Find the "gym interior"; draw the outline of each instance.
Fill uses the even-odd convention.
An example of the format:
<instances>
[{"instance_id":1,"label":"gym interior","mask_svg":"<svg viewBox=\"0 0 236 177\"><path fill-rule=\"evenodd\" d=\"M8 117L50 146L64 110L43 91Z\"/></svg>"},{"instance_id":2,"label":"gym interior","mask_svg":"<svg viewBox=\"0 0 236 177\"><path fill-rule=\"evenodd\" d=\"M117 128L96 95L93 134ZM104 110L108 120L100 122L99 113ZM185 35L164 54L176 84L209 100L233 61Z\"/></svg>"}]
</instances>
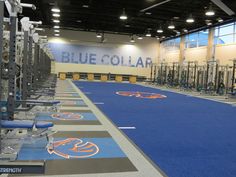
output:
<instances>
[{"instance_id":1,"label":"gym interior","mask_svg":"<svg viewBox=\"0 0 236 177\"><path fill-rule=\"evenodd\" d=\"M0 176L9 177L19 176L92 177L236 177L236 19L236 1L230 0L99 0L0 0L0 146Z\"/></svg>"}]
</instances>

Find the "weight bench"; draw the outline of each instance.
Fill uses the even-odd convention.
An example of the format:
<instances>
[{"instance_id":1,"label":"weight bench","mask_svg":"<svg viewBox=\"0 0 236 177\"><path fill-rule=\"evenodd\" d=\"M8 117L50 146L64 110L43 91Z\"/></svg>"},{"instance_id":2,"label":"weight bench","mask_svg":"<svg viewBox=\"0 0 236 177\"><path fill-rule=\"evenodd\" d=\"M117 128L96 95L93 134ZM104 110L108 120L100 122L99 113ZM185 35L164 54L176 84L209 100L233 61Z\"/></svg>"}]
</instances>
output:
<instances>
[{"instance_id":1,"label":"weight bench","mask_svg":"<svg viewBox=\"0 0 236 177\"><path fill-rule=\"evenodd\" d=\"M49 122L37 121L36 122L34 121L16 120L12 121L6 120L2 120L1 123L1 128L10 129L18 129L16 128L23 129L33 129L34 127L38 129L47 129L51 127L53 127L53 123Z\"/></svg>"},{"instance_id":2,"label":"weight bench","mask_svg":"<svg viewBox=\"0 0 236 177\"><path fill-rule=\"evenodd\" d=\"M49 129L53 127L53 123L52 122L38 121L18 120L12 120L14 121L8 120L2 120L1 123L1 128L4 129L8 130L6 135L4 139L6 141L11 139L15 139L19 141L20 145L20 147L23 143L22 139L24 139L26 143L28 143L40 138L46 137L47 141L46 149L48 147L54 147L50 145L53 144L53 137L51 136L54 132L50 130ZM3 152L0 155L0 160L3 159L13 161L17 158L18 151L14 149L14 145L10 143L6 145L6 152L1 151ZM22 129L31 130L24 135L19 137L17 136L17 132ZM30 138L30 140L29 140L25 138ZM8 152L10 149L11 153Z\"/></svg>"}]
</instances>

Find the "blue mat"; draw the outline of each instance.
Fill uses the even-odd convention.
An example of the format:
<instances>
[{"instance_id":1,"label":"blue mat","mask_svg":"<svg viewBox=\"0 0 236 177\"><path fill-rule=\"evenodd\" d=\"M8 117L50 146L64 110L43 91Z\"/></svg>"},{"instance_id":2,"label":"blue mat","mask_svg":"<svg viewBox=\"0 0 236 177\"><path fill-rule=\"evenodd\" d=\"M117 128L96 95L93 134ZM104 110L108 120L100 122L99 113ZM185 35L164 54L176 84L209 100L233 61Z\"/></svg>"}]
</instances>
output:
<instances>
[{"instance_id":1,"label":"blue mat","mask_svg":"<svg viewBox=\"0 0 236 177\"><path fill-rule=\"evenodd\" d=\"M36 120L44 121L55 120L61 120L54 117L52 116L55 114L61 115L60 116L60 118L64 120L69 120L86 121L97 120L96 116L92 113L81 112L79 113L72 113L70 114L77 116L75 115L79 115L78 117L80 118L76 119L73 119L73 117L65 116L63 116L63 112L61 113L56 113L50 112L52 113L38 113L36 116Z\"/></svg>"},{"instance_id":2,"label":"blue mat","mask_svg":"<svg viewBox=\"0 0 236 177\"><path fill-rule=\"evenodd\" d=\"M103 102L105 105L96 105L118 126L134 126L137 130L123 130L127 135L170 177L236 177L236 108L229 105L212 101L183 95L179 94L141 86L128 84L89 82L78 82L77 80L76 85L82 87L82 91L92 93L88 97L94 102ZM116 94L117 91L135 91L156 93L164 95L168 97L164 99L146 99L142 98L121 96Z\"/></svg>"},{"instance_id":3,"label":"blue mat","mask_svg":"<svg viewBox=\"0 0 236 177\"><path fill-rule=\"evenodd\" d=\"M53 152L49 152L45 147L47 143L46 139L37 140L37 142L23 145L18 155L17 160L49 160L62 159L60 160L67 159L73 159L96 158L121 158L126 157L126 156L120 148L112 138L79 138L81 139L73 138L55 138L54 141L55 144ZM67 140L73 139L71 141L67 141L59 146L56 146L56 143L59 142ZM79 148L75 148L76 144L77 142Z\"/></svg>"}]
</instances>

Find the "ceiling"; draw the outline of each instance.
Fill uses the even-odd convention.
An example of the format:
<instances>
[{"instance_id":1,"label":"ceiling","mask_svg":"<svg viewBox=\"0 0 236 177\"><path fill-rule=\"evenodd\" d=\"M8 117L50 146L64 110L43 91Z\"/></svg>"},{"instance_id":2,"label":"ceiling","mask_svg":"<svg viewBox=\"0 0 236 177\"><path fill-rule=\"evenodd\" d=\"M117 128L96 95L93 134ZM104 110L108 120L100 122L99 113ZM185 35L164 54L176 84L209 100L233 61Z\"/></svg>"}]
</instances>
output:
<instances>
[{"instance_id":1,"label":"ceiling","mask_svg":"<svg viewBox=\"0 0 236 177\"><path fill-rule=\"evenodd\" d=\"M30 9L24 9L23 13L19 16L29 16L31 20L39 21L40 19L43 23L42 27L53 28L54 24L51 19L53 19L51 9L56 3L60 10L60 27L63 29L67 29L85 31L95 31L111 33L134 35L144 35L147 29L151 29L152 36L154 37L158 35L167 37L176 36L176 32L178 31L182 33L183 29L187 29L189 31L207 26L205 20L212 20L213 24L217 23L217 18L221 17L225 21L232 19L235 19L235 16L229 16L217 6L214 4L211 5L215 12L215 16L211 17L205 16L205 9L210 5L210 0L171 0L166 3L143 12L141 10L166 0L22 0L21 3L32 3L36 5L37 9L35 12ZM226 5L236 12L236 0L222 0ZM129 20L121 21L119 18L123 10L124 7ZM191 13L196 21L192 24L187 24L186 19ZM171 20L173 21L176 27L175 31L167 28ZM160 24L165 32L160 35L156 31ZM83 7L84 5L88 5L88 7Z\"/></svg>"}]
</instances>

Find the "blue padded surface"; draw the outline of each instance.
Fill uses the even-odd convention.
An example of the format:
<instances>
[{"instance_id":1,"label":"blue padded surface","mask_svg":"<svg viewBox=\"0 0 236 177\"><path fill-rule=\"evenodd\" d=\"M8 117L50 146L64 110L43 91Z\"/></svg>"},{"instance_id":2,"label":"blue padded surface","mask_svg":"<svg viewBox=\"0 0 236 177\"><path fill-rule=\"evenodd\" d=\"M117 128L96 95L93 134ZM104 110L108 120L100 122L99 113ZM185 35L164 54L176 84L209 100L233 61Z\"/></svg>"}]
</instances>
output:
<instances>
[{"instance_id":1,"label":"blue padded surface","mask_svg":"<svg viewBox=\"0 0 236 177\"><path fill-rule=\"evenodd\" d=\"M170 177L236 177L236 127L236 108L230 105L169 92L137 85L112 83L88 82L74 82L78 87L82 87L82 92L89 92L92 94L86 95L94 102L102 102L105 104L97 105L117 126L135 126L136 130L123 130L126 134L147 155ZM117 95L116 91L135 91L155 93L166 95L167 99L143 99L135 97L129 97Z\"/></svg>"},{"instance_id":2,"label":"blue padded surface","mask_svg":"<svg viewBox=\"0 0 236 177\"><path fill-rule=\"evenodd\" d=\"M15 121L2 120L1 122L2 128L28 128L26 129L31 128L29 129L33 128L34 124L34 122L32 121L25 121L13 120Z\"/></svg>"},{"instance_id":3,"label":"blue padded surface","mask_svg":"<svg viewBox=\"0 0 236 177\"><path fill-rule=\"evenodd\" d=\"M55 104L59 104L60 102L61 101L53 100L55 101L51 101L45 100L47 101L43 100L25 100L29 103L44 103Z\"/></svg>"},{"instance_id":4,"label":"blue padded surface","mask_svg":"<svg viewBox=\"0 0 236 177\"><path fill-rule=\"evenodd\" d=\"M38 128L48 128L53 127L53 123L52 122L48 122L38 121L40 122L36 122L35 127Z\"/></svg>"}]
</instances>

